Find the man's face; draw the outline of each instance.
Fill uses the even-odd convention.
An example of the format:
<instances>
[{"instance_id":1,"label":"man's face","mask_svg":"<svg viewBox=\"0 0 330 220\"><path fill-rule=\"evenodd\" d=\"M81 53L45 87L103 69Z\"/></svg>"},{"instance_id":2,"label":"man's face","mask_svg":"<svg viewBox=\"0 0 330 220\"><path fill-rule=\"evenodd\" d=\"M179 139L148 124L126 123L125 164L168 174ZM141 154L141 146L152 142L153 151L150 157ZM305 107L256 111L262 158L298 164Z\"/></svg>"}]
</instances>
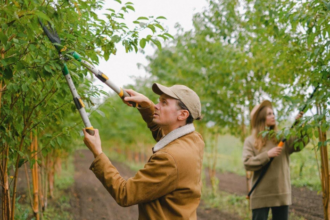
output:
<instances>
[{"instance_id":1,"label":"man's face","mask_svg":"<svg viewBox=\"0 0 330 220\"><path fill-rule=\"evenodd\" d=\"M171 125L177 122L177 119L180 113L178 110L177 100L168 96L164 94L162 94L159 99L159 103L155 105L155 111L153 117L153 122L157 123L158 125L165 126Z\"/></svg>"}]
</instances>

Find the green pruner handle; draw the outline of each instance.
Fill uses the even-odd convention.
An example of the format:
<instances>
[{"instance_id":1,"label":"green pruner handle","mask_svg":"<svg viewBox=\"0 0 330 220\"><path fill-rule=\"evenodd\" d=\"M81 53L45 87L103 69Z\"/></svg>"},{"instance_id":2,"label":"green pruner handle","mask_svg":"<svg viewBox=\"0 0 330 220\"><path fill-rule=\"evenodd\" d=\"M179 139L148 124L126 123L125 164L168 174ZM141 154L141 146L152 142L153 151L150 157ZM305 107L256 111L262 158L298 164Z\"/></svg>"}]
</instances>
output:
<instances>
[{"instance_id":1,"label":"green pruner handle","mask_svg":"<svg viewBox=\"0 0 330 220\"><path fill-rule=\"evenodd\" d=\"M86 128L86 132L92 136L94 136L95 132L94 128L92 127L86 127L85 130Z\"/></svg>"},{"instance_id":2,"label":"green pruner handle","mask_svg":"<svg viewBox=\"0 0 330 220\"><path fill-rule=\"evenodd\" d=\"M130 97L130 96L126 91L121 88L120 89L120 93L117 95L121 96L119 97L124 100L125 97ZM138 103L137 103L130 101L128 102L134 107L139 107Z\"/></svg>"}]
</instances>

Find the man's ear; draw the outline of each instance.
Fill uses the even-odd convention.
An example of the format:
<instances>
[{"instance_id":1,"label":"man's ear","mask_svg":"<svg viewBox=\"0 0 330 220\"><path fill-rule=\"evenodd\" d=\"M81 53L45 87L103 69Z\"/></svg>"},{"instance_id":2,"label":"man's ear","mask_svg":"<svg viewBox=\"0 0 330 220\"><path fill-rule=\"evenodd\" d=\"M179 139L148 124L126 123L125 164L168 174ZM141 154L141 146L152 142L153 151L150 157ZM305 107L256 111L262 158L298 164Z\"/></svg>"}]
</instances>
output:
<instances>
[{"instance_id":1,"label":"man's ear","mask_svg":"<svg viewBox=\"0 0 330 220\"><path fill-rule=\"evenodd\" d=\"M180 110L180 112L178 116L178 120L181 121L186 120L189 116L189 111L187 110Z\"/></svg>"}]
</instances>

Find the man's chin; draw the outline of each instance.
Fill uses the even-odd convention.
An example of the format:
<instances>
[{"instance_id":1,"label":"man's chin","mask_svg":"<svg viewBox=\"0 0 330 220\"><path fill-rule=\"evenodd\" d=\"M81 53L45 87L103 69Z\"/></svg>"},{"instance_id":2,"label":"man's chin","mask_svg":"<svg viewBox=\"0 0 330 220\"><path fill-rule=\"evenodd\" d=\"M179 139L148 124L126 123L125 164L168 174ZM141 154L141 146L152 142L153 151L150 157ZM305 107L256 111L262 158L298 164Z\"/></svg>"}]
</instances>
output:
<instances>
[{"instance_id":1,"label":"man's chin","mask_svg":"<svg viewBox=\"0 0 330 220\"><path fill-rule=\"evenodd\" d=\"M161 124L157 118L153 118L153 123L158 124L156 125L161 125Z\"/></svg>"},{"instance_id":2,"label":"man's chin","mask_svg":"<svg viewBox=\"0 0 330 220\"><path fill-rule=\"evenodd\" d=\"M152 122L157 123L155 124L159 124L157 122L157 119L155 118L153 118Z\"/></svg>"}]
</instances>

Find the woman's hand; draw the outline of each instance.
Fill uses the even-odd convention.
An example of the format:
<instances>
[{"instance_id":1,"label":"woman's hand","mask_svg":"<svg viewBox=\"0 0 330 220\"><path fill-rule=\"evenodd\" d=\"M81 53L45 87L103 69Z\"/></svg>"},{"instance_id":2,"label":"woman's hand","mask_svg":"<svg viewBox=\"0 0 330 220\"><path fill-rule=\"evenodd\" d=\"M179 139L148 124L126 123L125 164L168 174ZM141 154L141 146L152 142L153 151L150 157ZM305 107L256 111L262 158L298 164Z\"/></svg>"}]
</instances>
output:
<instances>
[{"instance_id":1,"label":"woman's hand","mask_svg":"<svg viewBox=\"0 0 330 220\"><path fill-rule=\"evenodd\" d=\"M296 122L297 121L301 118L303 117L304 113L302 110L295 118Z\"/></svg>"},{"instance_id":2,"label":"woman's hand","mask_svg":"<svg viewBox=\"0 0 330 220\"><path fill-rule=\"evenodd\" d=\"M95 158L100 154L102 153L101 141L100 138L98 129L95 129L95 133L94 136L89 135L86 131L86 129L83 129L84 135L85 135L84 140L85 145L86 145L93 154Z\"/></svg>"},{"instance_id":3,"label":"woman's hand","mask_svg":"<svg viewBox=\"0 0 330 220\"><path fill-rule=\"evenodd\" d=\"M147 97L142 94L139 93L133 90L129 89L125 89L125 91L131 96L129 97L125 97L123 101L129 106L132 107L132 106L133 105L128 102L133 102L137 103L140 107L145 108L146 108L150 107L151 103L151 101Z\"/></svg>"},{"instance_id":4,"label":"woman's hand","mask_svg":"<svg viewBox=\"0 0 330 220\"><path fill-rule=\"evenodd\" d=\"M273 148L266 153L268 153L268 157L271 158L276 157L280 155L282 150L282 147L275 147Z\"/></svg>"}]
</instances>

